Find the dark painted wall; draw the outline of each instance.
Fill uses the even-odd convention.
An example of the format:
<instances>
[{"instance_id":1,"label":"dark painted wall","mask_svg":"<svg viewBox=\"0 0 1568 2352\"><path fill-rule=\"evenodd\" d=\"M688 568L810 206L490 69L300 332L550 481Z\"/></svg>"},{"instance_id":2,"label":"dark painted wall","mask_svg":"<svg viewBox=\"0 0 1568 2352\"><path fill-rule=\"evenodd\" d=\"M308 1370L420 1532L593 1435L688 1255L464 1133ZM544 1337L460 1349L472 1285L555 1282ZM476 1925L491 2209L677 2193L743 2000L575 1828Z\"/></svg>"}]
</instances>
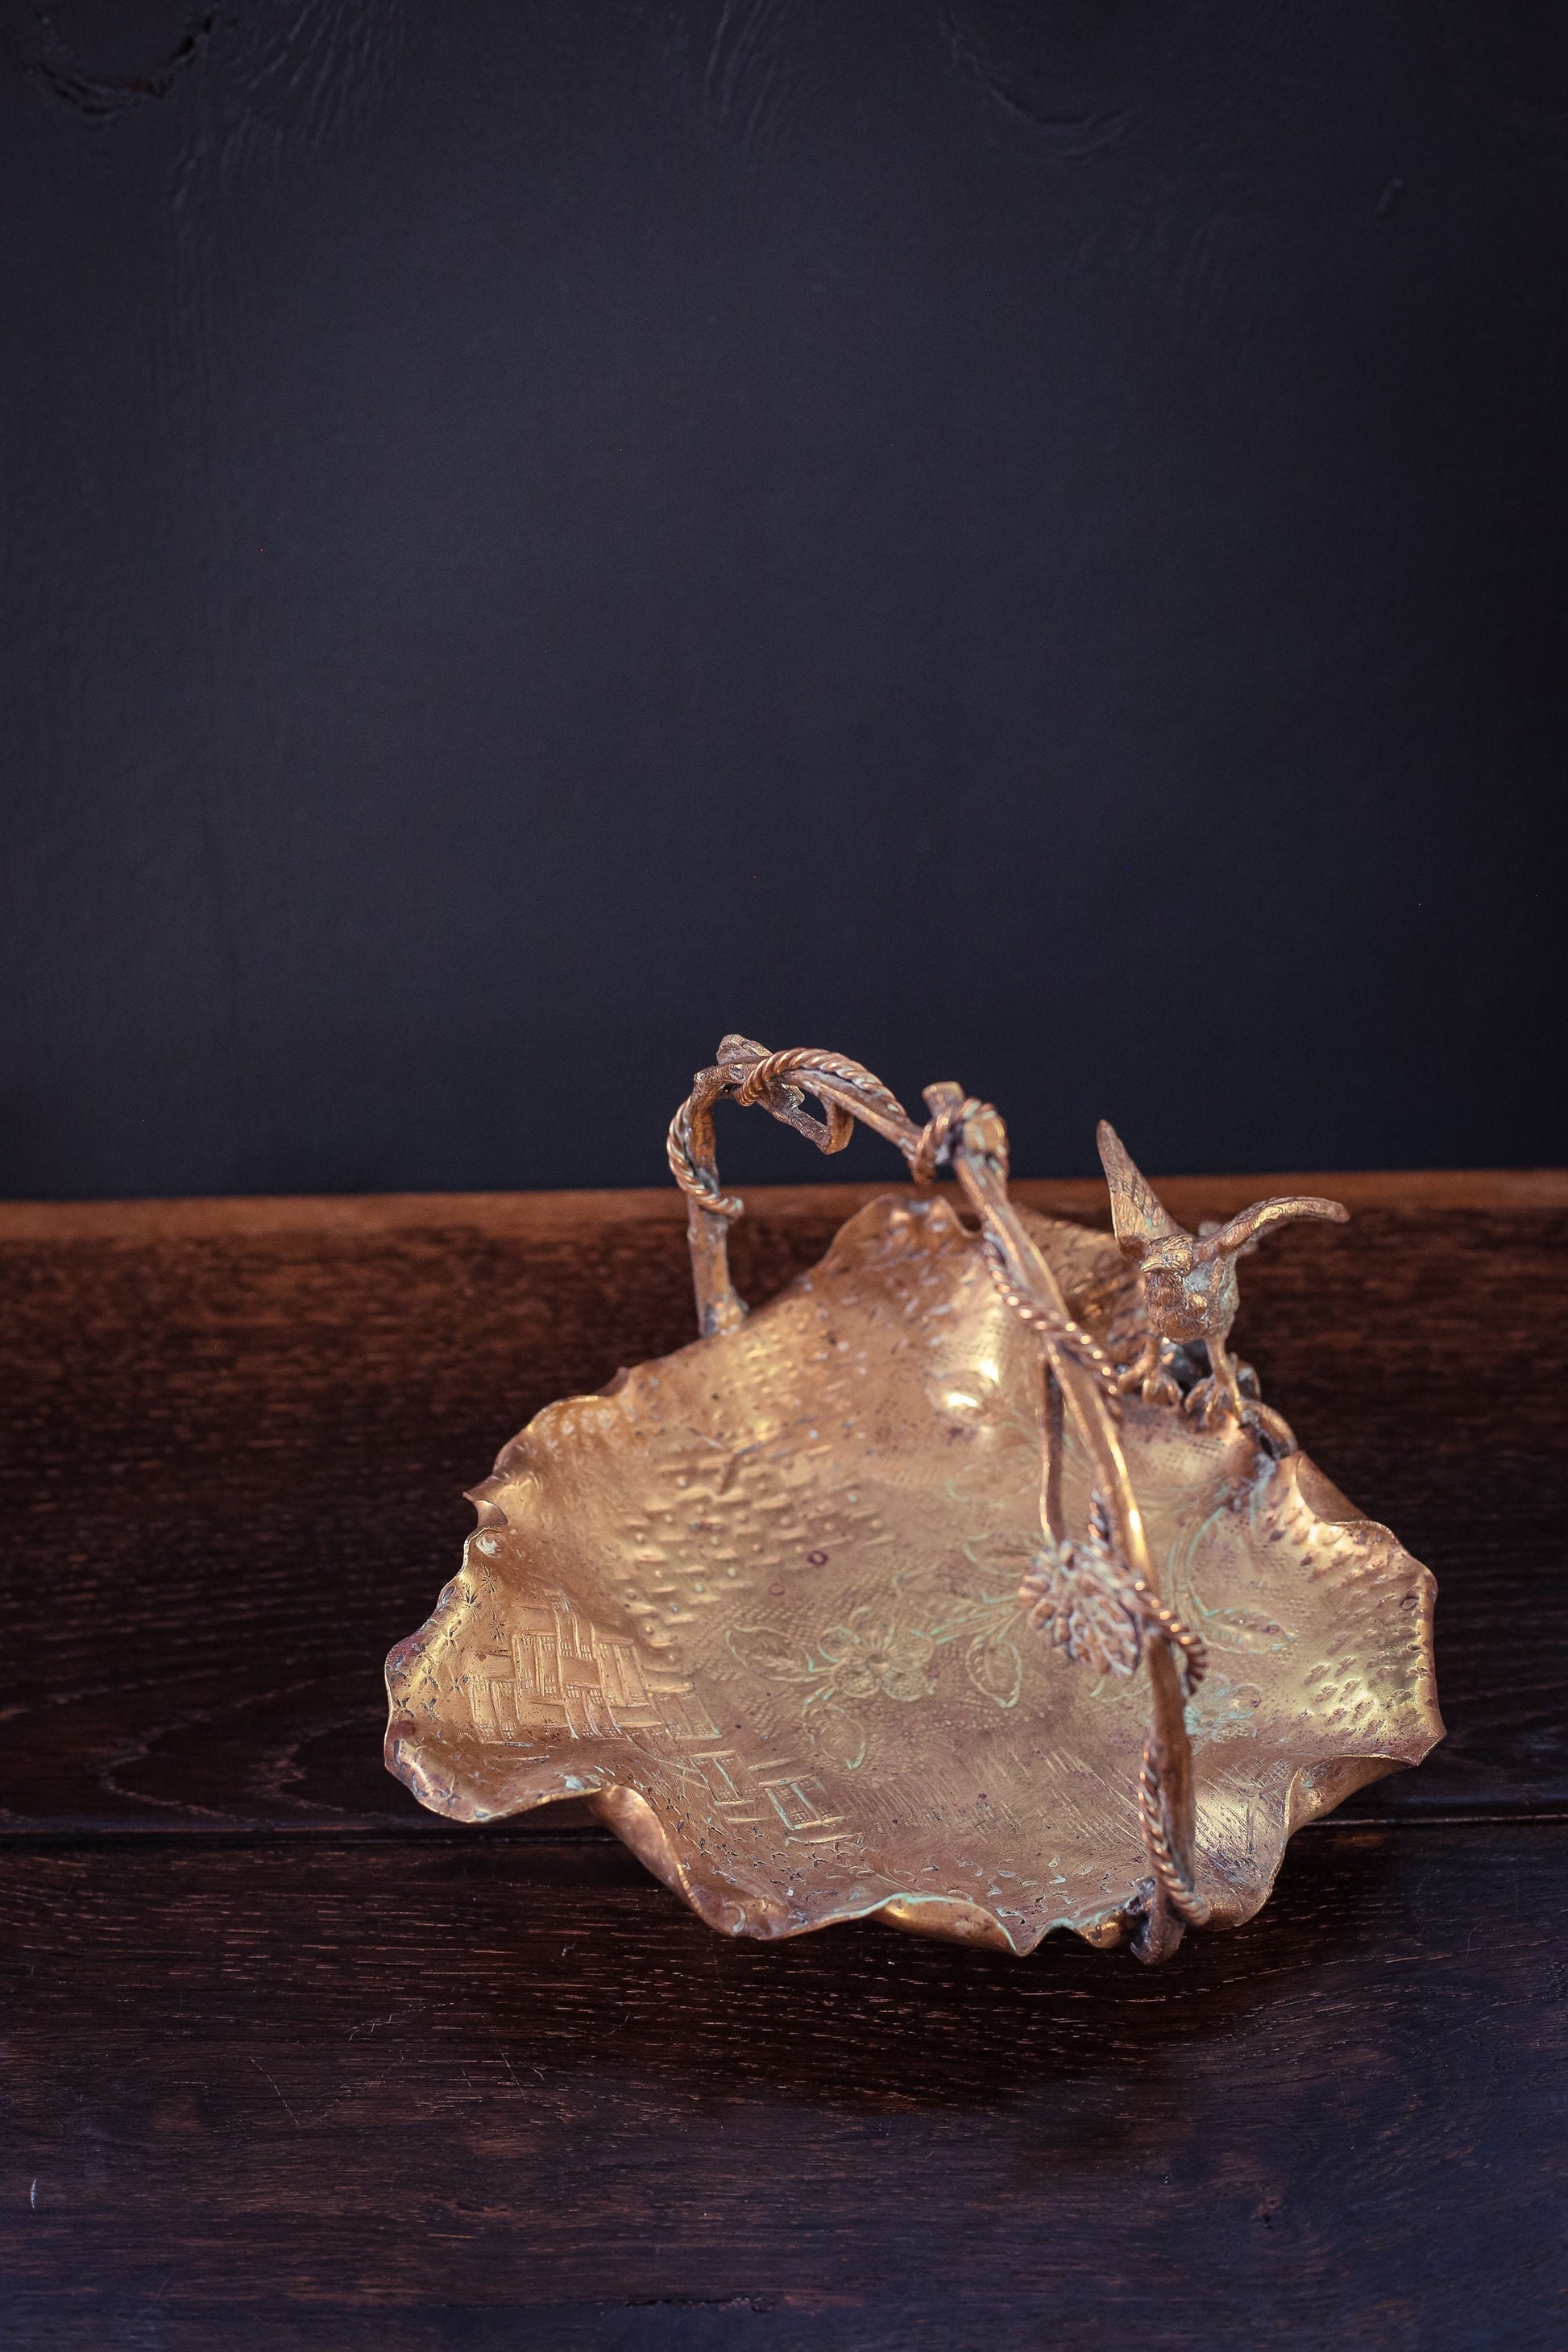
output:
<instances>
[{"instance_id":1,"label":"dark painted wall","mask_svg":"<svg viewBox=\"0 0 1568 2352\"><path fill-rule=\"evenodd\" d=\"M22 1194L658 1181L664 1120L723 1029L858 1053L906 1094L952 1075L1005 1108L1025 1171L1083 1169L1101 1110L1155 1168L1527 1162L1564 1155L1561 1055L1568 191L1568 9L1484 0L194 0L3 1L5 920L0 1189ZM809 1178L830 1171L793 1137L732 1119L726 1171Z\"/></svg>"}]
</instances>

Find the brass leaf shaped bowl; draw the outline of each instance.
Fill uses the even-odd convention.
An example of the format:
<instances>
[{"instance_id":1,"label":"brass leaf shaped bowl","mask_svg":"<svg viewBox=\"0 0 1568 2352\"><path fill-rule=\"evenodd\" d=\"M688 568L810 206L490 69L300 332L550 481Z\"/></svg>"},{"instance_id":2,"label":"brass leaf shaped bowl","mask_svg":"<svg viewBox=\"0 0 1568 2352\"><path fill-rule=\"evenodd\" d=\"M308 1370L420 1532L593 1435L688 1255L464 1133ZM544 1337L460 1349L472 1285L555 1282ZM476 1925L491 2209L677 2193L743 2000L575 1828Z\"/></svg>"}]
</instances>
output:
<instances>
[{"instance_id":1,"label":"brass leaf shaped bowl","mask_svg":"<svg viewBox=\"0 0 1568 2352\"><path fill-rule=\"evenodd\" d=\"M389 1657L388 1765L429 1808L476 1822L582 1794L651 1869L720 1931L776 1938L874 1914L898 1926L1026 1954L1057 1928L1110 1946L1132 1932L1146 1958L1173 1948L1185 1919L1235 1926L1265 1902L1291 1831L1441 1738L1430 1652L1434 1580L1385 1528L1359 1516L1262 1406L1201 1412L1131 1392L1111 1412L1153 1575L1144 1587L1149 1663L1205 1653L1206 1673L1174 1689L1185 1761L1156 1745L1143 1677L1036 1631L1043 1528L1085 1529L1099 1509L1108 1575L1120 1554L1100 1460L1071 1412L1050 1447L1051 1351L998 1274L987 1231L968 1228L942 1194L877 1200L847 1222L821 1264L753 1314L725 1315L695 1344L538 1414L474 1493L480 1521L431 1620ZM1081 1350L1145 1359L1150 1322L1112 1237L1009 1211L1047 1270ZM1168 1795L1179 1768L1191 1775L1190 1836Z\"/></svg>"}]
</instances>

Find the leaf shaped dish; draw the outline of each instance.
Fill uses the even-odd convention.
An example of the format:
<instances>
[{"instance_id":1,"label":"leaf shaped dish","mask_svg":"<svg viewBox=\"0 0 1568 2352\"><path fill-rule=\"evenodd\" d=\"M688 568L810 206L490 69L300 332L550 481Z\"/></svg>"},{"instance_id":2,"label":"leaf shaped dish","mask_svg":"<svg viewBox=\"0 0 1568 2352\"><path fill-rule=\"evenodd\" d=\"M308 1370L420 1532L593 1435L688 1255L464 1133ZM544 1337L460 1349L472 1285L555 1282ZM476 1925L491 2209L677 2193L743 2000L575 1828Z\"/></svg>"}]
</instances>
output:
<instances>
[{"instance_id":1,"label":"leaf shaped dish","mask_svg":"<svg viewBox=\"0 0 1568 2352\"><path fill-rule=\"evenodd\" d=\"M584 1793L647 1865L721 1932L776 1938L874 1914L898 1926L1026 1954L1056 1928L1110 1946L1137 1927L1156 1893L1138 1786L1150 1704L1140 1677L1087 1668L1030 1627L1028 1577L1041 1551L1042 1342L999 1286L986 1244L941 1195L879 1199L848 1220L820 1265L749 1317L537 1415L473 1494L480 1521L429 1622L390 1654L387 1764L430 1809L475 1822ZM1119 1407L1120 1438L1164 1610L1207 1645L1207 1673L1184 1703L1194 1802L1189 1916L1235 1926L1265 1902L1292 1831L1394 1766L1416 1764L1441 1735L1430 1654L1434 1580L1386 1528L1361 1517L1299 1449L1238 1414L1204 1420L1134 1394ZM1137 1354L1149 1336L1115 1240L1015 1211L1082 1337ZM1064 1526L1089 1527L1102 1483L1070 1417L1058 1446L1056 1509Z\"/></svg>"}]
</instances>

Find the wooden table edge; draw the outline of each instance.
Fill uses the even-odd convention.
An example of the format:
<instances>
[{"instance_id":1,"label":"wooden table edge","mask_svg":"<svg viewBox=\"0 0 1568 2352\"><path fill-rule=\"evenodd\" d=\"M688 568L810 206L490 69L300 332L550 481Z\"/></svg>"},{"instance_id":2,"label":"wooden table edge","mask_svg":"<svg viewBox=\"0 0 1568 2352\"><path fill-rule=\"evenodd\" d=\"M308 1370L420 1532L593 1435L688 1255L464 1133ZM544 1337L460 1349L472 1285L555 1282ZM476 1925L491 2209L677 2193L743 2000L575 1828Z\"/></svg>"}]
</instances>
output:
<instances>
[{"instance_id":1,"label":"wooden table edge","mask_svg":"<svg viewBox=\"0 0 1568 2352\"><path fill-rule=\"evenodd\" d=\"M597 1227L684 1223L684 1199L673 1186L613 1190L206 1197L119 1201L0 1202L0 1244L149 1243L306 1234L368 1237L406 1231L458 1229L544 1240ZM1222 1174L1157 1179L1160 1192L1178 1216L1225 1213L1271 1194L1305 1192L1337 1198L1352 1209L1507 1212L1568 1208L1568 1168ZM915 1190L896 1182L743 1187L743 1196L759 1218L826 1220L846 1216L877 1195ZM1012 1189L1021 1202L1044 1213L1105 1222L1104 1186L1087 1179L1019 1179Z\"/></svg>"}]
</instances>

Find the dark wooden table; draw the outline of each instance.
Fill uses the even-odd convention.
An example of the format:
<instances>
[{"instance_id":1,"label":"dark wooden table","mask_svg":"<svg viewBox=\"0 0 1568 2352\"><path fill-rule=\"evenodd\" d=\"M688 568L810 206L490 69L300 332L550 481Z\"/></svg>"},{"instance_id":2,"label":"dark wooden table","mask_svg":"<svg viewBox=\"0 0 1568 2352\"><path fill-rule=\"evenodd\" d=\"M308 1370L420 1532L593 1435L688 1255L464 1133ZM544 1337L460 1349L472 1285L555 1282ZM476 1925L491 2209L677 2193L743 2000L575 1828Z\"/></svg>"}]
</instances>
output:
<instances>
[{"instance_id":1,"label":"dark wooden table","mask_svg":"<svg viewBox=\"0 0 1568 2352\"><path fill-rule=\"evenodd\" d=\"M0 1208L5 1423L0 1909L4 1917L3 2342L17 2346L446 2352L451 2347L1366 2347L1387 2352L1568 2344L1563 2224L1568 1828L1568 1613L1562 1339L1568 1302L1568 1177L1312 1178L1352 1205L1350 1229L1294 1234L1248 1261L1240 1341L1321 1463L1436 1570L1444 1747L1296 1840L1271 1904L1247 1929L1194 1938L1161 1970L1058 1939L1026 1963L858 1927L766 1948L713 1936L574 1807L476 1832L427 1817L380 1769L382 1654L426 1614L472 1521L459 1491L538 1406L691 1336L679 1202L661 1193ZM760 1192L734 1249L742 1288L758 1297L814 1258L862 1190ZM1265 1186L1223 1179L1169 1187L1177 1213L1226 1211ZM1026 1198L1100 1221L1094 1188L1020 1186Z\"/></svg>"}]
</instances>

